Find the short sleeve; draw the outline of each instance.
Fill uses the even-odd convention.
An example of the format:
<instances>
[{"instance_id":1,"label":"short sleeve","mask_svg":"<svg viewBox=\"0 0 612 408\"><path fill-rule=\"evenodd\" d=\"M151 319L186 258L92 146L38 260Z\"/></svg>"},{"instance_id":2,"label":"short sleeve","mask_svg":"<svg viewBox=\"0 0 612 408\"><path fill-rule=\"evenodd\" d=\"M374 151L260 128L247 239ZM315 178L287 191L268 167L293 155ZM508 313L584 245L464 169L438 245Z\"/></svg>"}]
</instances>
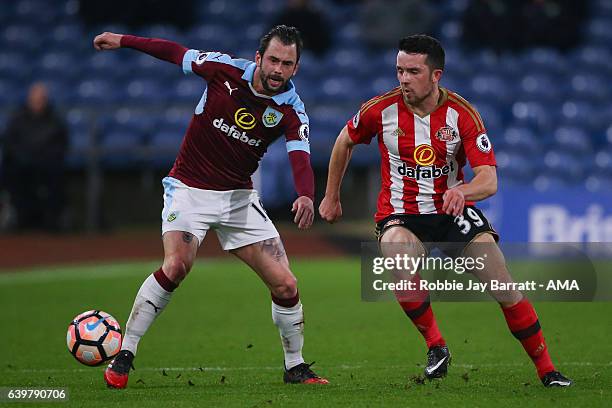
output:
<instances>
[{"instance_id":1,"label":"short sleeve","mask_svg":"<svg viewBox=\"0 0 612 408\"><path fill-rule=\"evenodd\" d=\"M477 111L473 110L465 110L459 117L458 125L463 147L470 164L472 168L484 165L496 165L494 153L492 144L487 134L487 131L481 118Z\"/></svg>"},{"instance_id":2,"label":"short sleeve","mask_svg":"<svg viewBox=\"0 0 612 408\"><path fill-rule=\"evenodd\" d=\"M356 114L347 123L348 134L354 143L359 144L369 144L377 132L376 127L376 120L375 109L367 108L364 109L365 103Z\"/></svg>"}]
</instances>

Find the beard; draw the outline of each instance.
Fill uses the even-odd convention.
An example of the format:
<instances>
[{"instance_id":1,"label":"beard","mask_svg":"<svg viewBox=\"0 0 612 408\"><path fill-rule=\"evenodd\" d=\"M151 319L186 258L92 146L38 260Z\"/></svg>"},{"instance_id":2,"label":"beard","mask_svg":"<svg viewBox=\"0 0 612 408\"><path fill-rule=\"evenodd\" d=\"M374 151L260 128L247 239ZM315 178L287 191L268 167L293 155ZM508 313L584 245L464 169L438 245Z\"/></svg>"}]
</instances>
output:
<instances>
[{"instance_id":1,"label":"beard","mask_svg":"<svg viewBox=\"0 0 612 408\"><path fill-rule=\"evenodd\" d=\"M433 86L423 94L421 95L417 95L412 89L409 96L406 91L402 86L402 92L405 100L411 104L412 105L419 105L426 99L434 92L434 88Z\"/></svg>"},{"instance_id":2,"label":"beard","mask_svg":"<svg viewBox=\"0 0 612 408\"><path fill-rule=\"evenodd\" d=\"M277 92L282 89L286 86L287 81L285 80L281 77L269 75L264 74L263 70L261 70L260 75L261 82L264 89L267 91L272 93ZM272 87L268 82L270 79L278 81L280 81L280 85L276 87Z\"/></svg>"}]
</instances>

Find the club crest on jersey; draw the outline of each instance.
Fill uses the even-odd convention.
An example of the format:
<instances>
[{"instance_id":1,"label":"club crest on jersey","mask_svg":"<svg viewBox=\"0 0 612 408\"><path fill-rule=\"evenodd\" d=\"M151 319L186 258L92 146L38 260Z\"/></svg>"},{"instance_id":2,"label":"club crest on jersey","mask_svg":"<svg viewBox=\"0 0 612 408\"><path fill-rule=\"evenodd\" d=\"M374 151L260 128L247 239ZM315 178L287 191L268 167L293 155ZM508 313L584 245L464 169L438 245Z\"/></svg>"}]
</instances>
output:
<instances>
[{"instance_id":1,"label":"club crest on jersey","mask_svg":"<svg viewBox=\"0 0 612 408\"><path fill-rule=\"evenodd\" d=\"M268 106L264 112L262 116L262 121L265 127L273 127L279 124L284 114Z\"/></svg>"},{"instance_id":2,"label":"club crest on jersey","mask_svg":"<svg viewBox=\"0 0 612 408\"><path fill-rule=\"evenodd\" d=\"M457 135L456 131L450 126L446 125L438 130L435 135L438 140L441 141L445 142L449 142L455 139Z\"/></svg>"},{"instance_id":3,"label":"club crest on jersey","mask_svg":"<svg viewBox=\"0 0 612 408\"><path fill-rule=\"evenodd\" d=\"M490 141L486 133L483 133L476 138L476 142L478 149L484 153L489 153L491 150L492 146Z\"/></svg>"}]
</instances>

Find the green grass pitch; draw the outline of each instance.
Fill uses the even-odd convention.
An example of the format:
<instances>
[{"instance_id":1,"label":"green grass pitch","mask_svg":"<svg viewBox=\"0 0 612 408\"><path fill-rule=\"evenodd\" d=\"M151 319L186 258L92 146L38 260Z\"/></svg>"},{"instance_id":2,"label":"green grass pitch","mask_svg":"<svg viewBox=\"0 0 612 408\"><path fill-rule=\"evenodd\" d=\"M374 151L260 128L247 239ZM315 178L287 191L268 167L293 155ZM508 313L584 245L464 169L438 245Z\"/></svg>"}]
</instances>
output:
<instances>
[{"instance_id":1,"label":"green grass pitch","mask_svg":"<svg viewBox=\"0 0 612 408\"><path fill-rule=\"evenodd\" d=\"M108 390L102 380L102 369L79 365L67 351L64 334L71 319L82 311L98 308L113 314L124 326L134 296L144 278L159 266L154 263L136 263L45 269L0 275L0 350L0 387L67 387L71 396L68 403L26 403L22 406L66 405L87 407L132 406L160 407L229 406L247 407L296 406L491 407L547 406L562 407L606 407L612 399L612 348L610 344L612 303L539 303L535 305L556 367L576 382L570 389L545 389L538 381L533 366L518 343L510 334L496 303L438 303L433 305L440 327L454 355L448 378L431 382L420 382L426 350L423 340L395 303L361 303L358 259L329 260L294 260L292 266L297 276L306 317L305 359L317 362L313 368L332 382L327 386L283 385L282 380L282 355L278 333L271 320L269 293L253 272L237 261L200 261L175 294L172 301L141 342L128 390Z\"/></svg>"}]
</instances>

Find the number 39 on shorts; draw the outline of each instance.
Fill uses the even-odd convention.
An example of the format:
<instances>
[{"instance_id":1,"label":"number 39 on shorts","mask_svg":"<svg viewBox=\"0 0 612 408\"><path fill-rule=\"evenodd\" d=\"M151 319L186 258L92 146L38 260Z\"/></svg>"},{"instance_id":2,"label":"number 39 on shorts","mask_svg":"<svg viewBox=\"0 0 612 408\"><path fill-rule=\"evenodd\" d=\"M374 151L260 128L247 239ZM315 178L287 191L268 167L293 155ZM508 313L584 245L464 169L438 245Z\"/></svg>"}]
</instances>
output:
<instances>
[{"instance_id":1,"label":"number 39 on shorts","mask_svg":"<svg viewBox=\"0 0 612 408\"><path fill-rule=\"evenodd\" d=\"M454 222L456 223L459 228L461 233L465 235L469 233L472 227L472 224L477 227L482 227L484 224L484 222L477 212L473 208L467 207L465 213L468 216L466 217L463 215L459 215L454 218Z\"/></svg>"}]
</instances>

